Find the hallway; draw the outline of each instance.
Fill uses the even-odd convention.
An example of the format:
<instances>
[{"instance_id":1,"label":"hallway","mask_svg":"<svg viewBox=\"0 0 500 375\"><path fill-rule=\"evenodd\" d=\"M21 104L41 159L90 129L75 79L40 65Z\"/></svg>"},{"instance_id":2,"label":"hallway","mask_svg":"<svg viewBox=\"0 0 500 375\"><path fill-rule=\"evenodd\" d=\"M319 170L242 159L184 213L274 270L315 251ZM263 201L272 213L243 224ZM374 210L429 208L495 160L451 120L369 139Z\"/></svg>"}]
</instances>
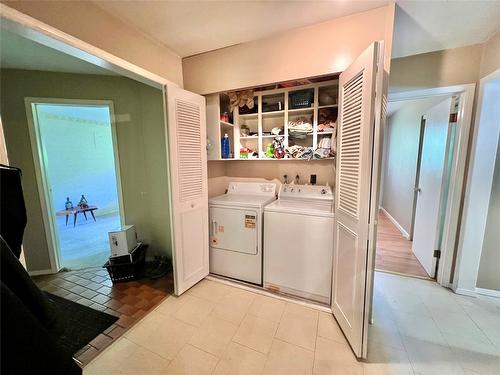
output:
<instances>
[{"instance_id":1,"label":"hallway","mask_svg":"<svg viewBox=\"0 0 500 375\"><path fill-rule=\"evenodd\" d=\"M376 259L375 268L379 271L388 272L426 278L430 277L426 272L413 253L411 248L412 242L404 238L400 232L394 225L383 211L380 209L379 214L377 238Z\"/></svg>"}]
</instances>

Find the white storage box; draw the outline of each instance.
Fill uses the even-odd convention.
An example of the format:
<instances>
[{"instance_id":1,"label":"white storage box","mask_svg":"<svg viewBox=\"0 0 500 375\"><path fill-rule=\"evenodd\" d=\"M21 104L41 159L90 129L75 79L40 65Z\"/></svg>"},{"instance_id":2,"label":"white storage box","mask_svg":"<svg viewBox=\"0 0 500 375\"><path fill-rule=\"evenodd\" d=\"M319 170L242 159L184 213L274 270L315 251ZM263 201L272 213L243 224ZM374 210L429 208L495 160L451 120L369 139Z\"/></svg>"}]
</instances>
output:
<instances>
[{"instance_id":1,"label":"white storage box","mask_svg":"<svg viewBox=\"0 0 500 375\"><path fill-rule=\"evenodd\" d=\"M137 246L137 236L136 231L134 225L126 225L114 231L109 232L109 238L111 254L111 257L116 257L120 256L127 255Z\"/></svg>"}]
</instances>

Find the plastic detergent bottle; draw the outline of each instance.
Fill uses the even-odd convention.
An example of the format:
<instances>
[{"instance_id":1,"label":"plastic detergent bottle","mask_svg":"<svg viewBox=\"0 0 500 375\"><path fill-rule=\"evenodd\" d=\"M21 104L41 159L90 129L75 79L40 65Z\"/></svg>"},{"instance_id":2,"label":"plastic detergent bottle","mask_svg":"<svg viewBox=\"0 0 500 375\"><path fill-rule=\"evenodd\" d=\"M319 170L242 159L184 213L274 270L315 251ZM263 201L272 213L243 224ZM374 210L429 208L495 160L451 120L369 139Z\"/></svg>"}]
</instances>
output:
<instances>
[{"instance_id":1,"label":"plastic detergent bottle","mask_svg":"<svg viewBox=\"0 0 500 375\"><path fill-rule=\"evenodd\" d=\"M227 132L222 139L221 142L221 156L224 160L225 159L229 158L230 152L230 142Z\"/></svg>"}]
</instances>

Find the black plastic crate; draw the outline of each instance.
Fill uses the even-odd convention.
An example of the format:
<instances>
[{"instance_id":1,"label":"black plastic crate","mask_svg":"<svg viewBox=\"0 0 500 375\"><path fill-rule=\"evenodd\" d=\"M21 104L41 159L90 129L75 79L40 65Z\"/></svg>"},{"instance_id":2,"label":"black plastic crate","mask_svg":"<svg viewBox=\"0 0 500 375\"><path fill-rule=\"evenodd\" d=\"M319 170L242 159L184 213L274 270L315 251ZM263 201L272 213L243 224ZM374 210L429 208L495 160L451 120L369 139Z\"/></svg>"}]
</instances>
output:
<instances>
[{"instance_id":1,"label":"black plastic crate","mask_svg":"<svg viewBox=\"0 0 500 375\"><path fill-rule=\"evenodd\" d=\"M121 259L117 263L117 259L111 259L104 264L103 268L106 268L109 274L111 281L114 283L124 282L134 280L138 278L142 275L144 268L145 261L145 257L147 245L139 244L137 248L133 250L130 257L133 261L124 262L122 257L117 257ZM124 256L128 258L130 256Z\"/></svg>"},{"instance_id":2,"label":"black plastic crate","mask_svg":"<svg viewBox=\"0 0 500 375\"><path fill-rule=\"evenodd\" d=\"M289 93L289 109L294 109L307 108L312 106L314 99L314 89L307 89L303 90L294 91Z\"/></svg>"}]
</instances>

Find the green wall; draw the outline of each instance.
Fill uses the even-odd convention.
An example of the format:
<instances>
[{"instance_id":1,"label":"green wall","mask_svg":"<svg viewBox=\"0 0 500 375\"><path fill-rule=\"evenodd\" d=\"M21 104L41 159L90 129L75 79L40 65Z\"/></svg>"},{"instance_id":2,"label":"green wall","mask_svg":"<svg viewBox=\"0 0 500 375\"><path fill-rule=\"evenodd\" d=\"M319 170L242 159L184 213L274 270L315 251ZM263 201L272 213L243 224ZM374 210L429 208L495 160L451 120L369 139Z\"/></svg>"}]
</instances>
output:
<instances>
[{"instance_id":1,"label":"green wall","mask_svg":"<svg viewBox=\"0 0 500 375\"><path fill-rule=\"evenodd\" d=\"M169 191L165 139L163 100L161 91L126 78L118 77L1 69L0 106L10 164L23 169L23 186L27 209L28 219L24 240L27 267L29 271L45 270L50 268L49 257L30 141L24 97L101 100L112 100L115 108L118 149L125 218L126 224L135 224L140 239L150 245L149 255L163 254L171 256Z\"/></svg>"}]
</instances>

